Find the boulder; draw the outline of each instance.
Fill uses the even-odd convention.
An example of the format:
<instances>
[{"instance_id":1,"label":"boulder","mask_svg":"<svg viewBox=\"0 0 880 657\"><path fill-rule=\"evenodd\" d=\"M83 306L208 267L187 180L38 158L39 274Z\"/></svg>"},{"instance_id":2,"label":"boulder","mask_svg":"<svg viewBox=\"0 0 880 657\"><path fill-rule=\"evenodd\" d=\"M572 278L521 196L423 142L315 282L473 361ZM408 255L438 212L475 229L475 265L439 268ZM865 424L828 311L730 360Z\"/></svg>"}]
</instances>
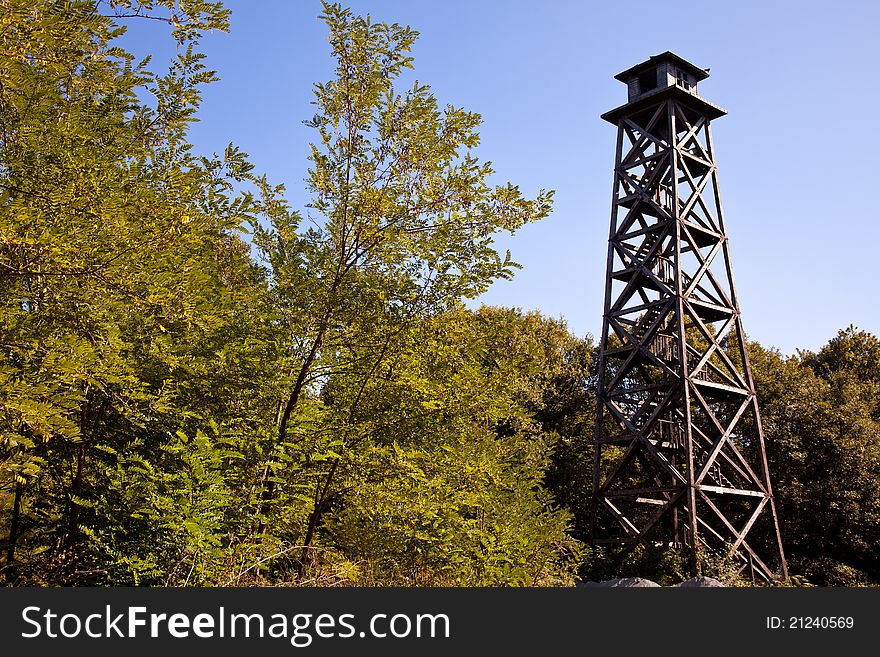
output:
<instances>
[{"instance_id":1,"label":"boulder","mask_svg":"<svg viewBox=\"0 0 880 657\"><path fill-rule=\"evenodd\" d=\"M660 585L648 579L637 577L624 578L604 581L599 584L599 586L606 587L660 587Z\"/></svg>"},{"instance_id":2,"label":"boulder","mask_svg":"<svg viewBox=\"0 0 880 657\"><path fill-rule=\"evenodd\" d=\"M725 584L714 578L703 576L699 576L684 581L674 586L677 587L725 587Z\"/></svg>"}]
</instances>

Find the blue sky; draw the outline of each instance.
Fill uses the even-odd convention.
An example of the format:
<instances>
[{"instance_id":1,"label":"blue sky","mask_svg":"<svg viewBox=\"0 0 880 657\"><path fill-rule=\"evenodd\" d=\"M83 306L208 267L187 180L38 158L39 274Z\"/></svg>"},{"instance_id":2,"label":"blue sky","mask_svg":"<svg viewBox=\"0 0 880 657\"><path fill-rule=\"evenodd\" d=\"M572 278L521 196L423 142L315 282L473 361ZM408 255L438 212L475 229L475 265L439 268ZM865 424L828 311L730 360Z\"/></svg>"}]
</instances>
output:
<instances>
[{"instance_id":1,"label":"blue sky","mask_svg":"<svg viewBox=\"0 0 880 657\"><path fill-rule=\"evenodd\" d=\"M556 189L555 210L549 218L497 242L524 266L512 282L497 282L481 301L536 310L565 319L573 333L596 335L600 331L611 192L615 129L598 115L626 101L626 88L612 76L658 52L671 50L711 72L699 93L730 113L713 123L719 178L744 324L750 338L792 354L797 348L816 349L850 323L880 335L876 266L880 253L875 114L880 102L880 71L876 44L880 2L846 0L835 2L702 2L691 16L683 3L632 1L625 3L595 2L352 0L347 6L376 20L409 24L422 34L415 46L415 78L431 86L438 100L482 114L480 157L494 162L498 182L512 181L531 195L541 187ZM210 67L218 70L222 81L209 86L192 137L199 151L211 152L235 142L274 182L285 182L292 205L303 208L308 199L304 183L311 130L301 123L312 115L312 84L331 78L332 65L318 1L237 0L224 3L233 10L231 34L210 34L203 43ZM146 21L133 27L127 41L136 52L163 40L157 24Z\"/></svg>"}]
</instances>

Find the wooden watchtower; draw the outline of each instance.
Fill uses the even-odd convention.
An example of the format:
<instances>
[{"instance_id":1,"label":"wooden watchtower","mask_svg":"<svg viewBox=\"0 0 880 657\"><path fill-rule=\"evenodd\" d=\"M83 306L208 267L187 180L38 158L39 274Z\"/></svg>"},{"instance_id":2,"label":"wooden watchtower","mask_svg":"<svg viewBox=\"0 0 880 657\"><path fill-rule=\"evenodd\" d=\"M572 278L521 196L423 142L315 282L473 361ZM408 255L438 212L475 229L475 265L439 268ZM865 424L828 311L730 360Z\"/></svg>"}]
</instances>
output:
<instances>
[{"instance_id":1,"label":"wooden watchtower","mask_svg":"<svg viewBox=\"0 0 880 657\"><path fill-rule=\"evenodd\" d=\"M599 360L597 436L594 458L592 539L595 544L678 548L688 553L695 575L709 554L727 556L751 577L769 581L787 576L754 385L746 350L720 197L710 123L727 112L697 95L697 84L708 77L708 72L667 51L614 76L628 87L628 102L601 116L618 128L603 323Z\"/></svg>"}]
</instances>

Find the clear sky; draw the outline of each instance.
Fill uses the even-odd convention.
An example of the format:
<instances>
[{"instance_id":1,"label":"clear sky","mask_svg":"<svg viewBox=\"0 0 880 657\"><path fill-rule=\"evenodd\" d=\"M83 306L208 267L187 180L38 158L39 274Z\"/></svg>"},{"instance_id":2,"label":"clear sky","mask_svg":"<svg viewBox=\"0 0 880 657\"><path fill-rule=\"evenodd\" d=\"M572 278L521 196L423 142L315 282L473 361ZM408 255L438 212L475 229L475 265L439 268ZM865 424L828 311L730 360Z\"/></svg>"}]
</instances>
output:
<instances>
[{"instance_id":1,"label":"clear sky","mask_svg":"<svg viewBox=\"0 0 880 657\"><path fill-rule=\"evenodd\" d=\"M710 78L700 84L700 94L730 112L713 124L719 178L744 324L750 338L792 354L797 348L816 349L850 323L880 335L877 275L880 252L877 147L880 71L877 51L880 4L872 0L681 2L414 0L351 0L347 6L378 21L406 23L422 33L414 49L416 79L431 86L439 100L482 114L480 157L494 162L498 182L511 181L531 195L541 187L556 189L555 211L545 220L497 242L524 266L512 282L497 282L482 301L537 310L567 320L570 329L580 335L600 332L616 129L598 115L626 101L626 89L612 75L667 49L710 71ZM332 64L318 0L231 0L224 3L233 10L231 33L211 35L203 42L209 66L218 70L222 81L209 86L192 137L198 149L210 153L234 141L272 181L286 183L292 204L302 209L307 201L304 181L312 130L301 123L311 116L312 84L331 77ZM146 20L133 28L128 40L135 52L159 39L159 25Z\"/></svg>"}]
</instances>

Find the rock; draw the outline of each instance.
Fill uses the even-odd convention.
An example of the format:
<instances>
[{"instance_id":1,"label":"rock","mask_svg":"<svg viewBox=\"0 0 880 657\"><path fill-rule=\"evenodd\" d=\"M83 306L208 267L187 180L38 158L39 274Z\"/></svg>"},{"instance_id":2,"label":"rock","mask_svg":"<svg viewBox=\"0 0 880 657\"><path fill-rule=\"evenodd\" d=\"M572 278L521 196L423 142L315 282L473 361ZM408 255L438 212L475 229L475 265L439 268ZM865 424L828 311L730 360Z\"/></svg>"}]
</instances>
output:
<instances>
[{"instance_id":1,"label":"rock","mask_svg":"<svg viewBox=\"0 0 880 657\"><path fill-rule=\"evenodd\" d=\"M716 579L704 576L699 576L684 581L674 586L677 587L726 587L723 583Z\"/></svg>"},{"instance_id":2,"label":"rock","mask_svg":"<svg viewBox=\"0 0 880 657\"><path fill-rule=\"evenodd\" d=\"M628 577L630 578L615 579L601 582L598 586L605 587L660 587L660 585L650 580L638 577Z\"/></svg>"}]
</instances>

